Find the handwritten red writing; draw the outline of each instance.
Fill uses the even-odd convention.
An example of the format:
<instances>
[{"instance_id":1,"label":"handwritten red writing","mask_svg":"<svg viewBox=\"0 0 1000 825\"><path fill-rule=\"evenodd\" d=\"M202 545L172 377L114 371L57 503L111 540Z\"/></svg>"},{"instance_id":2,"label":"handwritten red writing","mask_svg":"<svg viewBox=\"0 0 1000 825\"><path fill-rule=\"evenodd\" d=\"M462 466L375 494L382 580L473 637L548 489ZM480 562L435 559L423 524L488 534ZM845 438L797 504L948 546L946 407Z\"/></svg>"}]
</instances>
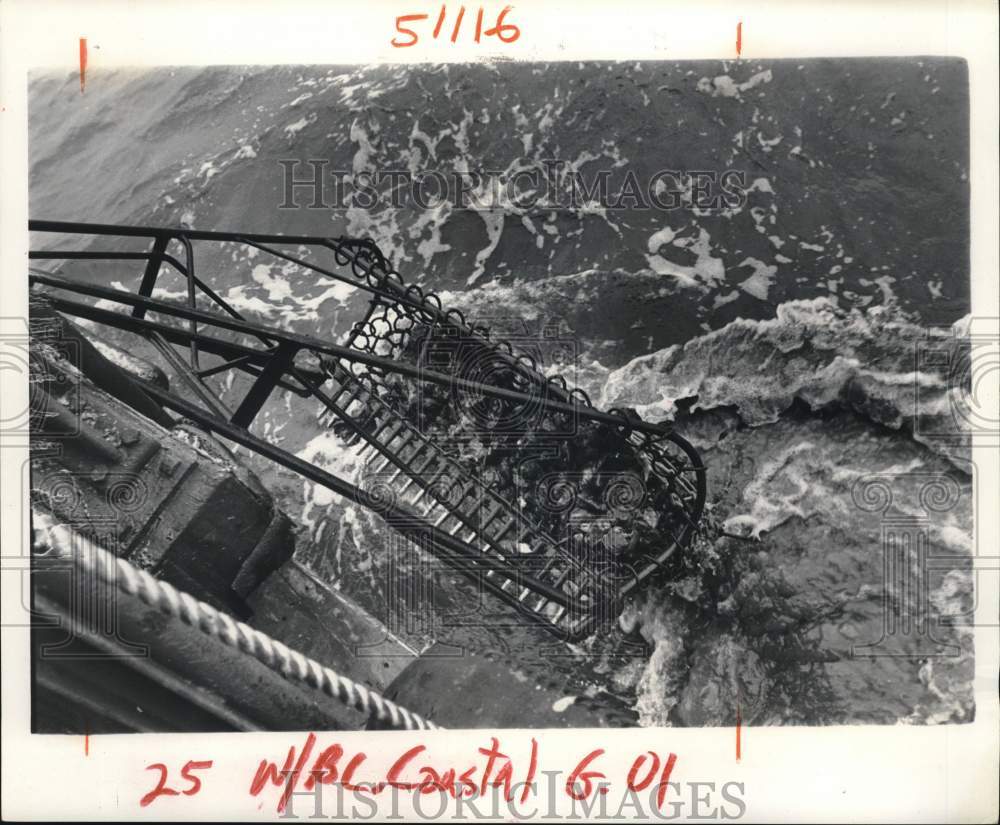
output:
<instances>
[{"instance_id":1,"label":"handwritten red writing","mask_svg":"<svg viewBox=\"0 0 1000 825\"><path fill-rule=\"evenodd\" d=\"M660 756L649 750L646 754L640 754L634 761L627 777L627 787L634 792L642 791L650 785L660 768ZM657 789L657 806L662 808L672 771L677 759L676 754L670 753L664 762L662 773L660 774ZM640 781L637 777L648 755L651 763L644 777Z\"/></svg>"},{"instance_id":2,"label":"handwritten red writing","mask_svg":"<svg viewBox=\"0 0 1000 825\"><path fill-rule=\"evenodd\" d=\"M604 749L596 749L587 754L570 774L566 782L565 791L572 799L581 800L588 798L593 792L593 781L606 778L604 774L598 771L585 771L592 761L604 753ZM600 793L607 793L607 785L599 785Z\"/></svg>"},{"instance_id":3,"label":"handwritten red writing","mask_svg":"<svg viewBox=\"0 0 1000 825\"><path fill-rule=\"evenodd\" d=\"M362 750L349 754L341 743L332 743L319 751L316 734L310 732L301 745L291 745L280 760L261 759L249 784L250 796L259 796L268 788L281 789L276 811L283 814L295 792L311 792L319 785L339 784L345 791L377 795L388 789L406 790L420 794L443 793L454 799L485 796L490 790L499 791L507 801L525 803L535 787L539 761L539 746L536 739L531 738L526 767L522 756L504 751L497 737L490 737L489 744L478 747L471 764L442 767L433 763L424 744L414 745L397 757L382 777L367 781L357 778L368 758ZM658 806L662 808L677 758L672 752L663 757L651 750L635 756L627 775L627 788L634 793L655 787ZM583 755L569 773L564 786L565 793L573 800L584 801L597 794L607 794L610 789L606 774L599 763L606 750L598 747ZM193 772L208 770L214 763L210 760L190 760L179 770L180 777L187 786L170 783L168 767L162 763L152 763L145 769L159 773L156 785L141 798L139 805L144 808L160 797L194 796L202 789L202 779Z\"/></svg>"},{"instance_id":4,"label":"handwritten red writing","mask_svg":"<svg viewBox=\"0 0 1000 825\"><path fill-rule=\"evenodd\" d=\"M145 770L154 770L160 773L159 781L155 787L141 798L139 805L144 808L161 796L176 796L182 794L188 796L192 796L198 793L202 786L201 779L190 772L197 770L204 770L212 767L214 761L210 760L197 761L192 759L183 766L180 772L181 777L189 783L189 788L179 791L167 786L168 768L162 763L153 763L147 766Z\"/></svg>"},{"instance_id":5,"label":"handwritten red writing","mask_svg":"<svg viewBox=\"0 0 1000 825\"><path fill-rule=\"evenodd\" d=\"M480 6L477 11L471 37L476 44L480 43L483 37L496 37L504 43L511 43L517 40L521 33L519 27L511 23L505 23L505 19L513 6L505 6L499 13L493 26L484 30L484 9ZM409 26L429 19L429 14L409 14L396 17L396 35L389 41L393 47L400 48L412 47L418 43L420 38L416 30ZM450 42L456 43L462 30L466 7L462 5L454 16L450 34ZM441 6L432 33L433 39L438 39L445 28L445 22L449 17L447 4Z\"/></svg>"},{"instance_id":6,"label":"handwritten red writing","mask_svg":"<svg viewBox=\"0 0 1000 825\"><path fill-rule=\"evenodd\" d=\"M279 814L284 811L290 798L301 782L302 790L310 791L318 784L331 784L339 781L346 790L378 794L389 788L427 793L440 792L463 797L485 794L488 788L501 788L506 799L510 801L514 798L515 778L514 764L511 756L501 751L498 739L492 738L489 747L479 747L478 753L486 757L484 766L473 765L460 772L452 767L443 770L422 762L413 764L426 750L425 745L417 745L407 750L396 759L387 772L385 780L374 782L355 782L355 773L367 758L365 753L359 752L349 758L340 773L344 751L342 745L334 744L320 752L306 772L316 741L315 735L310 733L301 749L290 747L280 768L274 761L262 759L250 784L250 794L256 796L270 785L284 788L277 806ZM538 744L532 738L528 769L523 779L520 801L526 801L538 765Z\"/></svg>"}]
</instances>

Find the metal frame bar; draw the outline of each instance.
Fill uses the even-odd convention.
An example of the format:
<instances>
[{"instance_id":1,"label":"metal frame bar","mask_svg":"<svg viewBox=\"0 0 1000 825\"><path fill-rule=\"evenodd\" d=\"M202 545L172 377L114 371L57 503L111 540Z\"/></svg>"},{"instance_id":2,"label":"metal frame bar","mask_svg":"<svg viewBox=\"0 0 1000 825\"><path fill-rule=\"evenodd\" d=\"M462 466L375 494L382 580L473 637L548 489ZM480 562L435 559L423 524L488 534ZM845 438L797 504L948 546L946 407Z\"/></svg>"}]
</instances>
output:
<instances>
[{"instance_id":1,"label":"metal frame bar","mask_svg":"<svg viewBox=\"0 0 1000 825\"><path fill-rule=\"evenodd\" d=\"M414 535L429 537L435 544L440 544L449 552L489 569L493 569L516 582L528 584L542 595L563 606L571 606L568 594L532 577L500 558L475 551L464 542L438 530L415 513L390 502L374 503L369 495L361 488L253 435L238 425L227 421L179 397L148 382L143 382L143 389L163 405L223 437L248 448L322 486L375 512L395 530L408 538Z\"/></svg>"},{"instance_id":2,"label":"metal frame bar","mask_svg":"<svg viewBox=\"0 0 1000 825\"><path fill-rule=\"evenodd\" d=\"M232 415L220 399L205 386L200 376L189 367L176 353L169 342L158 332L150 332L146 337L158 350L167 362L171 365L187 386L202 402L218 414L228 417Z\"/></svg>"},{"instance_id":3,"label":"metal frame bar","mask_svg":"<svg viewBox=\"0 0 1000 825\"><path fill-rule=\"evenodd\" d=\"M455 326L466 333L475 334L478 329L464 323L461 313L448 313L428 302L420 303L397 275L396 281L391 278L387 263L374 243L366 239L333 239L311 236L203 231L182 228L138 227L69 222L29 220L29 230L74 234L115 235L133 237L157 237L165 233L172 237L182 237L193 240L229 241L246 244L325 276L350 284L374 295L373 308L379 297L404 304L421 312L434 315L435 321ZM292 244L323 248L334 252L338 265L351 265L357 279L349 278L340 273L265 246L268 243ZM509 352L497 348L496 353L517 370L537 382L545 383L545 377ZM550 385L554 397L566 400L572 397L573 393L557 385ZM382 270L377 276L377 286L365 282L365 278L376 275L375 262ZM372 256L372 260L366 263L358 251L359 246ZM347 344L351 344L355 335L352 331Z\"/></svg>"},{"instance_id":4,"label":"metal frame bar","mask_svg":"<svg viewBox=\"0 0 1000 825\"><path fill-rule=\"evenodd\" d=\"M675 545L643 560L643 570L624 586L599 597L601 602L619 600L658 568L695 530L705 496L705 468L695 450L668 425L647 423L626 411L603 412L592 407L585 395L543 375L530 357L518 356L506 342L490 340L488 329L467 323L458 310L444 311L439 299L414 285L407 286L370 241L302 236L29 220L29 231L98 236L150 238L150 252L46 250L29 252L29 258L47 260L143 260L147 262L137 294L31 270L30 283L126 305L131 312L116 312L53 294L53 308L146 337L157 347L204 407L142 381L145 392L165 407L377 513L395 530L408 538L429 538L439 559L476 579L520 612L560 634L577 639L592 627L599 604L583 605L560 587L565 574L551 584L535 577L486 537L481 548L439 529L426 518L397 505L376 503L360 488L252 435L248 429L276 387L316 398L365 440L374 443L345 409L340 409L321 389L332 374L296 366L296 355L303 351L333 359L353 376L349 365L361 364L379 375L391 373L426 382L612 426L637 449L647 451L658 475L679 486L681 498L692 503L694 520L682 505L679 534L668 528ZM239 243L372 294L364 319L352 325L342 345L249 322L195 274L193 241ZM476 337L519 375L534 392L493 385L431 370L352 346L378 307L395 305L411 310L420 322ZM202 379L235 368L256 378L232 414ZM164 262L186 278L187 294L183 305L151 297ZM349 267L351 277L275 247L293 245L333 253L338 267ZM559 606L557 618L546 617L523 600L529 591ZM671 440L691 459L690 467L663 458L658 442ZM225 313L209 312L197 307L198 291ZM441 505L476 534L460 506ZM198 356L203 352L223 359L223 363L202 368ZM174 240L184 248L184 263L165 251ZM571 565L578 560L555 544L560 565ZM405 461L386 450L382 454L406 473ZM172 350L175 345L188 348L190 367ZM502 587L486 574L493 571L511 580ZM149 320L149 311L174 319L176 323ZM556 621L568 612L573 627L560 627ZM263 347L249 346L245 338L257 339ZM541 573L557 561L552 556ZM696 473L693 484L683 475Z\"/></svg>"},{"instance_id":5,"label":"metal frame bar","mask_svg":"<svg viewBox=\"0 0 1000 825\"><path fill-rule=\"evenodd\" d=\"M302 350L307 350L443 386L474 392L508 401L535 404L553 412L577 415L583 418L618 427L626 426L635 431L658 435L670 432L671 427L645 422L637 418L626 420L622 416L593 409L578 401L561 401L466 379L409 365L405 363L299 334L277 331L244 321L229 319L210 313L91 284L83 284L54 276L30 274L29 281L154 311L180 318L258 337L268 336L278 344L293 345ZM180 329L165 327L173 331L177 343L194 343L200 346L215 340L221 346L226 342L195 330L185 338L177 338ZM119 313L97 310L104 313L102 320L114 326L126 326L113 320ZM238 355L251 354L264 358L270 356L257 350L240 346ZM94 308L77 303L75 308L93 312ZM75 302L62 302L69 307Z\"/></svg>"},{"instance_id":6,"label":"metal frame bar","mask_svg":"<svg viewBox=\"0 0 1000 825\"><path fill-rule=\"evenodd\" d=\"M280 342L274 355L272 355L230 420L234 424L241 427L248 428L284 374L290 370L298 350L298 346Z\"/></svg>"},{"instance_id":7,"label":"metal frame bar","mask_svg":"<svg viewBox=\"0 0 1000 825\"><path fill-rule=\"evenodd\" d=\"M161 261L170 237L164 234L158 234L154 239L152 250L138 292L142 296L150 298L159 274ZM133 309L133 317L144 318L145 309L136 305Z\"/></svg>"}]
</instances>

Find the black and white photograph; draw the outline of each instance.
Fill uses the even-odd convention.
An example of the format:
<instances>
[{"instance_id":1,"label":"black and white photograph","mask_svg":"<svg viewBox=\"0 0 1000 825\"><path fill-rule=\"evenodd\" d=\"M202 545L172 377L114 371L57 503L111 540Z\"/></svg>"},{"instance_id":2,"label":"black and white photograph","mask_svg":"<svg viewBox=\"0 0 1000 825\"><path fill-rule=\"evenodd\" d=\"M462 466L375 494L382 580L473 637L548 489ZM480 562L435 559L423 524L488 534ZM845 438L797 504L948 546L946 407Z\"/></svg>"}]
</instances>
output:
<instances>
[{"instance_id":1,"label":"black and white photograph","mask_svg":"<svg viewBox=\"0 0 1000 825\"><path fill-rule=\"evenodd\" d=\"M28 85L31 462L32 731L39 733L756 726L961 725L975 720L972 430L983 425L972 402L976 346L970 299L969 69L963 58L925 57L112 68L86 70L81 40L81 71L35 70Z\"/></svg>"}]
</instances>

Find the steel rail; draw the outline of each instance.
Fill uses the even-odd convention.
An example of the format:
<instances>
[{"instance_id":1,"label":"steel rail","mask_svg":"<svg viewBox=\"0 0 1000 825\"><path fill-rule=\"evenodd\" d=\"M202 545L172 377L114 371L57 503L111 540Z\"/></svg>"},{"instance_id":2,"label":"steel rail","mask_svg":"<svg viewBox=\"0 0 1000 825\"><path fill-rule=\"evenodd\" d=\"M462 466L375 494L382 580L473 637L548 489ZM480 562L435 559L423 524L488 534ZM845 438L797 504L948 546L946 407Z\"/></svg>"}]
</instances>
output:
<instances>
[{"instance_id":1,"label":"steel rail","mask_svg":"<svg viewBox=\"0 0 1000 825\"><path fill-rule=\"evenodd\" d=\"M507 401L539 405L554 412L575 415L601 423L656 435L670 434L671 427L641 421L641 419L628 420L616 414L599 411L581 402L556 401L545 397L544 393L537 395L499 387L413 366L397 360L374 355L355 349L299 334L275 330L245 321L231 320L215 314L92 284L83 284L59 277L30 274L28 279L32 282L150 310L196 322L200 321L226 330L272 339L276 342L315 352L455 389L481 394ZM189 340L199 344L214 337L198 332L188 332ZM240 355L260 352L244 346ZM118 313L108 312L104 318L122 316ZM133 316L132 321L148 322ZM107 320L114 325L124 326ZM542 390L549 391L547 385Z\"/></svg>"},{"instance_id":2,"label":"steel rail","mask_svg":"<svg viewBox=\"0 0 1000 825\"><path fill-rule=\"evenodd\" d=\"M468 334L478 334L487 344L489 331L469 324L460 312L445 311L441 306L411 297L412 287L406 287L398 273L394 273L376 247L368 252L374 256L372 262L366 264L351 246L343 240L294 235L205 231L182 228L132 226L39 220L29 220L29 230L70 234L114 235L154 238L160 253L170 238L240 243L256 247L275 256L369 292L378 297L404 304L417 311L434 316L437 322L451 325ZM351 265L355 275L354 279L280 251L267 248L264 243L294 244L327 249L333 252L339 266ZM557 397L565 400L573 396L573 390L550 383L534 365L527 365L511 351L507 352L495 345L494 350L503 360L534 381L542 384ZM151 286L148 273L139 292L149 294ZM364 282L366 277L377 277L379 286ZM618 414L616 423L628 425L624 415ZM383 272L376 274L375 254Z\"/></svg>"},{"instance_id":3,"label":"steel rail","mask_svg":"<svg viewBox=\"0 0 1000 825\"><path fill-rule=\"evenodd\" d=\"M568 594L532 577L500 558L474 550L462 541L437 529L418 514L390 502L380 502L360 487L320 468L250 433L245 429L229 422L165 390L141 379L136 379L147 393L164 406L206 428L273 461L377 514L394 530L410 540L412 535L425 536L433 543L442 545L447 550L485 567L493 569L519 584L529 586L562 606L571 607Z\"/></svg>"}]
</instances>

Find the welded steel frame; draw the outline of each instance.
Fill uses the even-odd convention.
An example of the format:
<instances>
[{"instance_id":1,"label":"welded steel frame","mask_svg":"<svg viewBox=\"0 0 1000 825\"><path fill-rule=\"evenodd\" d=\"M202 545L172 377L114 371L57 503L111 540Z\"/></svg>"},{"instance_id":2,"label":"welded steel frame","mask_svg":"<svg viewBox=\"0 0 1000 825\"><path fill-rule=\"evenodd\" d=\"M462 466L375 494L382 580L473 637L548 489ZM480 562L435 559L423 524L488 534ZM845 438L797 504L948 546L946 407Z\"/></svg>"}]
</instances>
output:
<instances>
[{"instance_id":1,"label":"welded steel frame","mask_svg":"<svg viewBox=\"0 0 1000 825\"><path fill-rule=\"evenodd\" d=\"M658 568L696 531L706 496L705 468L694 448L668 425L645 422L629 411L595 409L583 391L568 389L563 380L543 377L530 357L518 356L506 342L493 342L495 354L545 388L542 396L429 370L351 347L356 334L380 304L403 304L439 323L455 326L463 333L489 340L489 329L467 323L460 311L443 309L437 297L405 284L370 240L296 235L207 231L189 229L39 220L30 220L29 232L116 238L146 238L152 243L148 252L54 249L30 250L29 260L84 261L146 261L142 279L136 294L30 269L29 283L47 287L55 310L140 335L152 342L205 407L144 381L143 390L166 408L309 479L379 514L389 526L409 539L429 541L444 562L475 578L490 591L557 634L563 632L481 573L492 570L524 586L572 611L579 610L568 594L536 578L508 560L485 553L441 531L415 513L393 503L374 501L363 488L325 471L249 432L251 425L276 387L318 400L362 437L366 434L321 389L328 375L295 364L299 352L334 358L380 371L516 403L533 403L548 411L616 427L618 432L655 449L658 442L670 441L692 460L682 472L690 473L695 497L692 515L682 510L686 521L670 550L647 565L614 594L618 601ZM345 346L248 321L196 274L193 240L243 244L372 294L366 317L352 327ZM202 380L232 368L255 376L251 387L233 412ZM164 263L183 276L187 284L185 305L151 297ZM337 265L350 267L353 277L276 248L282 244L332 251ZM59 295L65 292L125 305L129 312L117 312ZM217 331L240 334L260 343L257 347L218 336ZM186 322L186 327L147 319L148 311ZM206 311L196 306L199 293L223 313ZM202 368L200 354L220 356L224 362ZM166 251L172 241L183 248L183 261ZM188 348L188 364L178 357L170 345ZM457 518L464 519L464 514L442 502ZM587 636L588 625L572 637Z\"/></svg>"}]
</instances>

